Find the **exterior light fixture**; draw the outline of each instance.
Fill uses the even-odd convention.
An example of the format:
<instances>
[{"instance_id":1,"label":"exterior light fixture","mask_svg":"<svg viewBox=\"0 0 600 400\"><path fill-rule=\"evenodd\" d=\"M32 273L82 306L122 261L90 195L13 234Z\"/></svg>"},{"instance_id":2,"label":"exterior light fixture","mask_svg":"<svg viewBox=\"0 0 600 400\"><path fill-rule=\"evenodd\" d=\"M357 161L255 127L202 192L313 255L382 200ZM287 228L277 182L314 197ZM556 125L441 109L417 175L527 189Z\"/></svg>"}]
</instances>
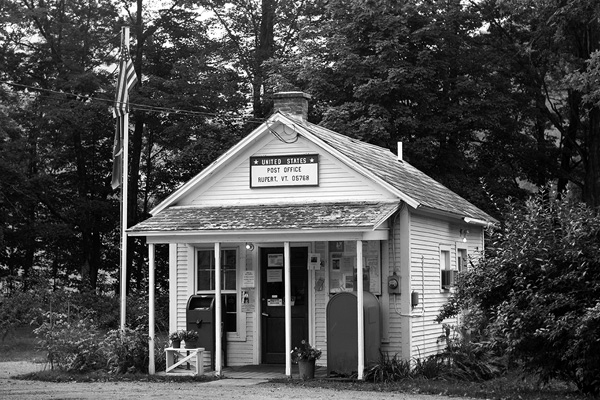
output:
<instances>
[{"instance_id":1,"label":"exterior light fixture","mask_svg":"<svg viewBox=\"0 0 600 400\"><path fill-rule=\"evenodd\" d=\"M462 238L462 242L465 243L467 242L467 236L469 232L469 230L463 229L460 230L460 235Z\"/></svg>"},{"instance_id":2,"label":"exterior light fixture","mask_svg":"<svg viewBox=\"0 0 600 400\"><path fill-rule=\"evenodd\" d=\"M246 243L246 245L245 246L248 251L253 251L254 249L254 245L251 243Z\"/></svg>"}]
</instances>

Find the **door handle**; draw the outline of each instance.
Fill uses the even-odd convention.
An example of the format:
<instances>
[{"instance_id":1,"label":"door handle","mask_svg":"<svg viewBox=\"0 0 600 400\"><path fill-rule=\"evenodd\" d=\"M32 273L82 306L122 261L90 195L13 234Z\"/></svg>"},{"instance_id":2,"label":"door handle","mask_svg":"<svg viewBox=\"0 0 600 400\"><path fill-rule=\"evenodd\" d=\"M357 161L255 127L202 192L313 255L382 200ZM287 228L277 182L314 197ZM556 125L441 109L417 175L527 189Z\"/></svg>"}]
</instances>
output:
<instances>
[{"instance_id":1,"label":"door handle","mask_svg":"<svg viewBox=\"0 0 600 400\"><path fill-rule=\"evenodd\" d=\"M267 313L263 313L265 312L261 313L263 315L261 316L268 317L269 317L269 314Z\"/></svg>"}]
</instances>

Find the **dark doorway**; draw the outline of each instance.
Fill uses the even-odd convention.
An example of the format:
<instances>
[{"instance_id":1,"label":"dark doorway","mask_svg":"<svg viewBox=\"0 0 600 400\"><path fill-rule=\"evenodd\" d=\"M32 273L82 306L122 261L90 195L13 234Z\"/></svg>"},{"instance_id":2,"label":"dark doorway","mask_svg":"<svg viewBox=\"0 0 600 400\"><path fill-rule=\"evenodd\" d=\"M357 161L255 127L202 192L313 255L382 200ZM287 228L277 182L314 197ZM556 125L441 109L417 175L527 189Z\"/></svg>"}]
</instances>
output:
<instances>
[{"instance_id":1,"label":"dark doorway","mask_svg":"<svg viewBox=\"0 0 600 400\"><path fill-rule=\"evenodd\" d=\"M261 248L260 256L261 270L261 310L262 362L270 364L285 364L287 355L285 349L285 307L284 264L284 248ZM290 255L291 294L293 303L291 307L292 323L292 347L300 345L301 340L306 339L308 335L308 274L307 270L308 254L308 247L291 247Z\"/></svg>"}]
</instances>

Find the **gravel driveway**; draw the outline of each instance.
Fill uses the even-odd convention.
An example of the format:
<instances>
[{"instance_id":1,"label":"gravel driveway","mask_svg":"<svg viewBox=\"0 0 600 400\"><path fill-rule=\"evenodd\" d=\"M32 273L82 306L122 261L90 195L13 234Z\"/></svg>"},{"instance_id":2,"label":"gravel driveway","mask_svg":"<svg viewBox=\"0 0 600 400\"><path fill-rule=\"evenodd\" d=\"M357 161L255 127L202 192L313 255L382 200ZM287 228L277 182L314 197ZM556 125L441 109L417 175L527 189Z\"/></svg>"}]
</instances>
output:
<instances>
[{"instance_id":1,"label":"gravel driveway","mask_svg":"<svg viewBox=\"0 0 600 400\"><path fill-rule=\"evenodd\" d=\"M45 366L28 362L0 362L0 399L38 400L43 399L188 399L200 398L213 399L263 400L278 399L324 400L339 399L361 400L366 399L389 400L448 400L448 397L428 395L349 391L338 391L330 389L310 388L295 386L291 387L255 379L223 379L205 383L191 382L108 382L96 383L80 382L58 383L20 380L14 378L22 374L42 370Z\"/></svg>"}]
</instances>

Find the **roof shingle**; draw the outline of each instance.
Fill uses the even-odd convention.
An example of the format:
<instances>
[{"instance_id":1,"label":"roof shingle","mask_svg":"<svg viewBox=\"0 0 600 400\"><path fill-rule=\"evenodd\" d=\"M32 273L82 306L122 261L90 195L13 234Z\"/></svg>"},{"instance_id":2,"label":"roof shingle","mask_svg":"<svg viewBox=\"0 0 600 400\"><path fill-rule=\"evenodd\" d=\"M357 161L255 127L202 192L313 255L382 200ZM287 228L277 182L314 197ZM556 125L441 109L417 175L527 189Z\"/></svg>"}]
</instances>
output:
<instances>
[{"instance_id":1,"label":"roof shingle","mask_svg":"<svg viewBox=\"0 0 600 400\"><path fill-rule=\"evenodd\" d=\"M379 202L362 202L358 203L339 203L262 205L240 206L198 207L170 207L129 229L129 232L184 232L218 230L223 231L250 230L281 230L292 229L321 230L349 228L365 231L375 229L389 217L398 207L399 203Z\"/></svg>"}]
</instances>

